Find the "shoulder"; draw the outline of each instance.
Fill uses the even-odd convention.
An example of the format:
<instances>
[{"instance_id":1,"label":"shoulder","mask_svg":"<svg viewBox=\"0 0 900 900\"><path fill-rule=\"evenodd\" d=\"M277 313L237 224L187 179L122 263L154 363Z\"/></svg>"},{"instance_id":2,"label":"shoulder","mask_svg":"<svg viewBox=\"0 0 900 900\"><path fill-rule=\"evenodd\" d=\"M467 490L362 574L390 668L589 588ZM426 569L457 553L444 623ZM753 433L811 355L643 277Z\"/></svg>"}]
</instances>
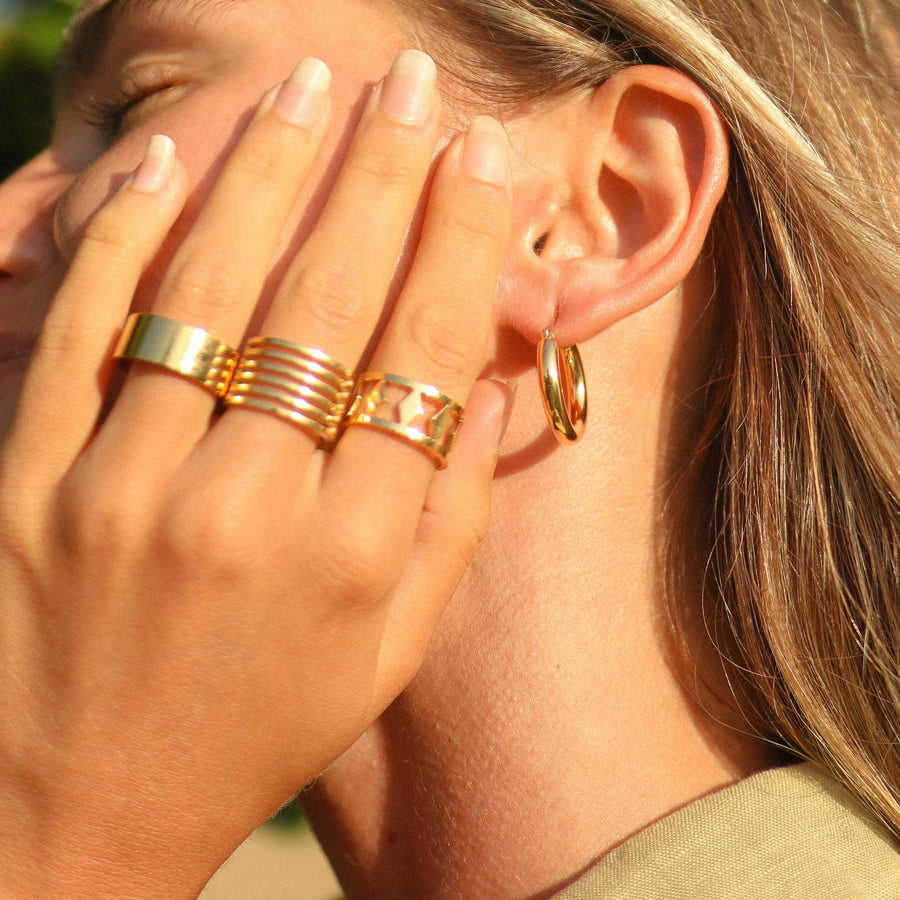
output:
<instances>
[{"instance_id":1,"label":"shoulder","mask_svg":"<svg viewBox=\"0 0 900 900\"><path fill-rule=\"evenodd\" d=\"M834 780L810 764L804 764L765 771L697 801L655 823L609 853L581 879L559 895L558 900L648 900L725 900L900 900L900 847L874 817Z\"/></svg>"}]
</instances>

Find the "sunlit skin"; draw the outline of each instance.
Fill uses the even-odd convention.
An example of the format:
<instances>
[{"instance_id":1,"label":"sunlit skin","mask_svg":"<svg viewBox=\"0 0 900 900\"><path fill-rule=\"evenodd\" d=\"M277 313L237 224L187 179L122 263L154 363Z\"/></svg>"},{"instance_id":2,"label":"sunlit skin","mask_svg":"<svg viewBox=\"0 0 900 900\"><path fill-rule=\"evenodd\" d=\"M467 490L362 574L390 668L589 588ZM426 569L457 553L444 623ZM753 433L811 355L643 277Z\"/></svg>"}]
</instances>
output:
<instances>
[{"instance_id":1,"label":"sunlit skin","mask_svg":"<svg viewBox=\"0 0 900 900\"><path fill-rule=\"evenodd\" d=\"M311 815L350 897L536 896L572 879L605 849L672 809L766 764L766 754L700 713L666 650L657 566L660 486L679 442L676 389L688 390L707 335L696 323L695 293L685 284L728 165L714 114L682 82L650 71L633 91L579 94L540 115L512 117L506 122L513 146L513 233L495 301L497 323L484 373L518 381L518 396L493 492L491 529L444 617L420 674L405 693L307 795ZM26 351L87 222L139 161L152 133L173 137L191 189L189 203L135 296L134 309L149 309L167 265L200 210L225 159L260 98L308 55L324 59L333 70L332 121L320 159L300 194L272 262L272 275L248 331L254 334L290 258L308 237L331 187L369 92L411 40L410 31L388 5L364 0L260 0L195 4L157 0L122 15L95 72L73 77L51 147L0 187L0 356L3 424L7 423L27 360ZM546 430L533 368L534 340L557 317L561 339L581 342L589 377L592 414L587 438L576 448L559 447ZM603 193L601 172L626 165L614 139L601 137L612 121L642 139L651 175L633 193L662 218L630 215L628 229L619 222L623 201ZM643 305L615 313L588 330L572 310L580 297L604 293L600 273L628 268ZM164 87L132 107L113 136L90 122L87 99L112 100L121 80ZM707 154L705 168L678 176L668 135L675 132ZM445 141L473 109L455 108L445 128ZM657 251L663 236L690 229L689 238ZM532 251L536 240L549 233L540 257ZM103 0L87 0L85 14L104 6ZM663 128L643 107L668 116ZM546 134L570 134L567 141L547 142ZM632 118L607 113L617 102ZM623 265L593 266L600 257Z\"/></svg>"},{"instance_id":2,"label":"sunlit skin","mask_svg":"<svg viewBox=\"0 0 900 900\"><path fill-rule=\"evenodd\" d=\"M4 421L26 360L19 350L38 330L50 295L49 288L76 244L85 222L139 161L150 135L160 131L174 138L193 186L191 200L169 246L177 243L177 232L187 230L248 114L266 90L285 78L303 56L352 61L335 67L333 89L334 123L317 171L297 203L296 230L285 231L284 250L303 241L334 177L334 159L343 153L370 87L383 76L397 52L407 45L397 21L359 0L303 4L300 16L292 3L206 3L207 9L187 14L178 3L157 3L122 18L96 71L86 81L75 74L62 104L52 146L2 185L0 208L5 273L30 275L40 269L40 284L14 284L6 277L0 297L4 338L15 358L3 364ZM164 89L170 81L175 86L151 95L127 114L120 133L112 140L84 119L98 116L96 98L110 103L119 99L118 85ZM168 259L165 251L149 274L134 307L146 308ZM106 4L88 1L83 8L85 15Z\"/></svg>"}]
</instances>

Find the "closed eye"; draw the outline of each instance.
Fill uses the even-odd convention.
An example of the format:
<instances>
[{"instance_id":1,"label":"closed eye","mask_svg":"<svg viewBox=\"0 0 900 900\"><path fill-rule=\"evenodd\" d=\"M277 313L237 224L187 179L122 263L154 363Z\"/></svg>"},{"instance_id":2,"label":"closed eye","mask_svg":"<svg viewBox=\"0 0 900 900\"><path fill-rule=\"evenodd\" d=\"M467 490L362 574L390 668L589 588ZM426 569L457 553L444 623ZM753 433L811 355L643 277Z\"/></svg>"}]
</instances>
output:
<instances>
[{"instance_id":1,"label":"closed eye","mask_svg":"<svg viewBox=\"0 0 900 900\"><path fill-rule=\"evenodd\" d=\"M79 104L81 115L84 121L92 127L98 129L107 145L114 142L131 123L138 110L148 103L155 102L183 85L173 81L159 81L118 87L113 96L107 98L96 96L85 97Z\"/></svg>"}]
</instances>

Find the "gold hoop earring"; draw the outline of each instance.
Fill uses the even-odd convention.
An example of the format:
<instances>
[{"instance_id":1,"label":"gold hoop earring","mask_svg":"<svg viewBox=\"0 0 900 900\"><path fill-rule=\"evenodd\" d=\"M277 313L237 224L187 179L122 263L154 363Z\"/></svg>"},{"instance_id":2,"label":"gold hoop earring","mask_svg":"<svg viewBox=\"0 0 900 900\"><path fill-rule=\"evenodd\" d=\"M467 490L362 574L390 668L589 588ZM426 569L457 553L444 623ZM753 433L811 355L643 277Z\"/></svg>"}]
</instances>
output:
<instances>
[{"instance_id":1,"label":"gold hoop earring","mask_svg":"<svg viewBox=\"0 0 900 900\"><path fill-rule=\"evenodd\" d=\"M543 405L552 431L561 443L576 443L584 434L587 416L587 393L583 365L577 345L559 349L552 331L549 327L543 333L537 347L537 363L540 376Z\"/></svg>"}]
</instances>

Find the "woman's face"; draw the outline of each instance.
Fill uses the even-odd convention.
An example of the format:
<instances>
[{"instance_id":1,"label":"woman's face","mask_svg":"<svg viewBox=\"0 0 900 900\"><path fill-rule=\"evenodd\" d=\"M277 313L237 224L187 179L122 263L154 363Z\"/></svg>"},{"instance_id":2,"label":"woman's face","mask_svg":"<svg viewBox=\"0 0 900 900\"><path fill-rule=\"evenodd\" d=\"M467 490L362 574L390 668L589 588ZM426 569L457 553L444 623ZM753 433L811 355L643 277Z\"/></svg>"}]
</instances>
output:
<instances>
[{"instance_id":1,"label":"woman's face","mask_svg":"<svg viewBox=\"0 0 900 900\"><path fill-rule=\"evenodd\" d=\"M65 80L55 135L49 148L0 186L0 436L8 424L36 333L86 221L138 163L152 134L160 132L173 137L192 184L191 198L170 239L143 282L135 302L137 309L149 307L155 286L174 247L195 216L250 111L268 89L285 78L302 58L313 55L326 61L333 71L333 123L317 168L300 195L277 261L302 242L323 203L371 86L385 74L397 52L410 44L401 20L384 4L357 0L86 0L70 36L71 65Z\"/></svg>"}]
</instances>

